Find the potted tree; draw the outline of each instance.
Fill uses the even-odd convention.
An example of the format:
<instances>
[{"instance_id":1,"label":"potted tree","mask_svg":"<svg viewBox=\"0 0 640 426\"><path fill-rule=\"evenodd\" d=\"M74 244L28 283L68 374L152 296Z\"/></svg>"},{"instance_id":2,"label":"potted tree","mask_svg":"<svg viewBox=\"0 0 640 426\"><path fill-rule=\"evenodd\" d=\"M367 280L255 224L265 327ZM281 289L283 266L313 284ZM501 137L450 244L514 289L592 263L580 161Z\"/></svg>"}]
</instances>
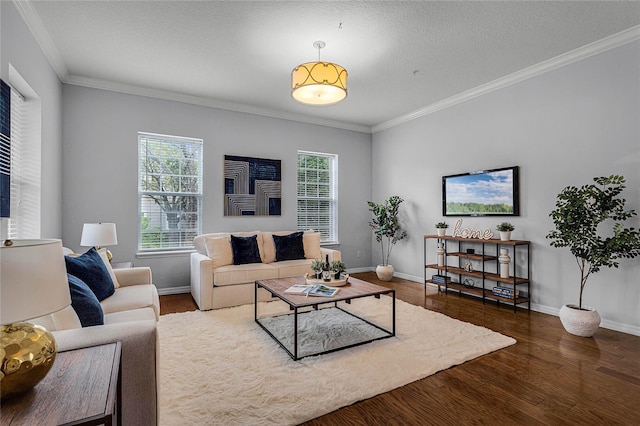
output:
<instances>
[{"instance_id":1,"label":"potted tree","mask_svg":"<svg viewBox=\"0 0 640 426\"><path fill-rule=\"evenodd\" d=\"M500 239L503 241L509 241L511 236L511 233L515 228L511 223L507 222L503 222L498 225L497 225L496 229L500 232Z\"/></svg>"},{"instance_id":2,"label":"potted tree","mask_svg":"<svg viewBox=\"0 0 640 426\"><path fill-rule=\"evenodd\" d=\"M448 229L448 224L445 222L439 222L435 224L435 227L437 231L437 235L440 236L445 236L446 232L447 227Z\"/></svg>"},{"instance_id":3,"label":"potted tree","mask_svg":"<svg viewBox=\"0 0 640 426\"><path fill-rule=\"evenodd\" d=\"M622 222L636 215L635 210L625 210L626 200L618 197L624 189L625 178L617 175L606 177L597 177L593 179L595 184L584 185L579 188L572 186L565 187L557 197L556 207L550 214L556 228L545 237L551 240L550 245L554 247L568 247L576 260L581 273L578 305L569 304L562 306L559 314L562 324L569 333L586 337L593 336L600 323L600 316L594 308L584 306L582 302L587 279L593 274L598 272L604 267L619 267L618 258L633 258L640 255L640 230L625 227Z\"/></svg>"},{"instance_id":4,"label":"potted tree","mask_svg":"<svg viewBox=\"0 0 640 426\"><path fill-rule=\"evenodd\" d=\"M367 202L373 217L369 224L373 231L377 242L381 244L382 264L378 265L376 269L376 273L379 279L383 281L391 281L394 271L393 266L388 264L389 256L394 245L399 241L407 237L407 233L400 225L398 219L399 206L404 200L398 196L392 196L382 204L376 204L370 201Z\"/></svg>"}]
</instances>

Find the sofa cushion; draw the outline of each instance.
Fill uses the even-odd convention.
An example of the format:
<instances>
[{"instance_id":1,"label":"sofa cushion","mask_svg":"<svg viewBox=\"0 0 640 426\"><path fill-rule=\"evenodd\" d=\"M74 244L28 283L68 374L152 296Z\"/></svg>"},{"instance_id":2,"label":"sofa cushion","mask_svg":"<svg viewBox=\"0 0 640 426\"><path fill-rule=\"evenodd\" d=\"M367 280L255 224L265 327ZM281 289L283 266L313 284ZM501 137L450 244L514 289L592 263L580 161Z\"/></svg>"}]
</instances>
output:
<instances>
[{"instance_id":1,"label":"sofa cushion","mask_svg":"<svg viewBox=\"0 0 640 426\"><path fill-rule=\"evenodd\" d=\"M311 259L300 259L298 260L290 260L277 263L278 269L278 277L281 278L296 276L302 276L307 273L312 274L313 272L311 269Z\"/></svg>"},{"instance_id":2,"label":"sofa cushion","mask_svg":"<svg viewBox=\"0 0 640 426\"><path fill-rule=\"evenodd\" d=\"M121 287L110 297L100 302L105 316L113 313L133 310L143 308L152 308L158 320L159 316L159 297L155 285L137 285L135 286Z\"/></svg>"},{"instance_id":3,"label":"sofa cushion","mask_svg":"<svg viewBox=\"0 0 640 426\"><path fill-rule=\"evenodd\" d=\"M262 246L263 248L263 263L272 263L276 261L276 252L275 245L273 237L275 235L288 235L296 231L278 231L274 232L262 232L263 242Z\"/></svg>"},{"instance_id":4,"label":"sofa cushion","mask_svg":"<svg viewBox=\"0 0 640 426\"><path fill-rule=\"evenodd\" d=\"M78 316L82 327L86 327L104 324L104 314L101 305L93 291L81 279L70 274L67 274L72 304L71 305Z\"/></svg>"},{"instance_id":5,"label":"sofa cushion","mask_svg":"<svg viewBox=\"0 0 640 426\"><path fill-rule=\"evenodd\" d=\"M102 249L97 250L113 282L114 286L116 289L120 287L120 285L118 281L115 273L111 265L111 263L108 259L105 248L100 248Z\"/></svg>"},{"instance_id":6,"label":"sofa cushion","mask_svg":"<svg viewBox=\"0 0 640 426\"><path fill-rule=\"evenodd\" d=\"M278 268L272 264L258 263L253 263L251 264L222 266L213 271L214 280L214 287L230 285L252 283L260 279L267 279L278 278Z\"/></svg>"},{"instance_id":7,"label":"sofa cushion","mask_svg":"<svg viewBox=\"0 0 640 426\"><path fill-rule=\"evenodd\" d=\"M321 236L320 232L308 232L304 231L303 238L304 254L306 259L321 259L322 255L320 246Z\"/></svg>"},{"instance_id":8,"label":"sofa cushion","mask_svg":"<svg viewBox=\"0 0 640 426\"><path fill-rule=\"evenodd\" d=\"M273 238L276 251L276 262L288 260L304 259L305 257L303 242L303 232L295 232L288 235L278 236L280 235L273 235L272 238Z\"/></svg>"},{"instance_id":9,"label":"sofa cushion","mask_svg":"<svg viewBox=\"0 0 640 426\"><path fill-rule=\"evenodd\" d=\"M233 253L231 245L230 236L226 236L211 238L209 237L205 238L205 242L207 251L207 256L211 259L213 264L212 267L216 268L221 266L230 265L234 263Z\"/></svg>"},{"instance_id":10,"label":"sofa cushion","mask_svg":"<svg viewBox=\"0 0 640 426\"><path fill-rule=\"evenodd\" d=\"M65 256L65 260L67 272L86 283L96 296L99 301L101 301L115 293L115 286L103 261L95 248L91 248L85 253L77 257Z\"/></svg>"},{"instance_id":11,"label":"sofa cushion","mask_svg":"<svg viewBox=\"0 0 640 426\"><path fill-rule=\"evenodd\" d=\"M110 313L104 315L105 324L113 324L129 322L136 321L141 321L148 320L157 321L155 314L154 309L150 308L140 308L138 309Z\"/></svg>"},{"instance_id":12,"label":"sofa cushion","mask_svg":"<svg viewBox=\"0 0 640 426\"><path fill-rule=\"evenodd\" d=\"M245 237L231 235L231 246L233 254L233 261L234 265L238 265L254 263L262 263L257 239L257 235Z\"/></svg>"}]
</instances>

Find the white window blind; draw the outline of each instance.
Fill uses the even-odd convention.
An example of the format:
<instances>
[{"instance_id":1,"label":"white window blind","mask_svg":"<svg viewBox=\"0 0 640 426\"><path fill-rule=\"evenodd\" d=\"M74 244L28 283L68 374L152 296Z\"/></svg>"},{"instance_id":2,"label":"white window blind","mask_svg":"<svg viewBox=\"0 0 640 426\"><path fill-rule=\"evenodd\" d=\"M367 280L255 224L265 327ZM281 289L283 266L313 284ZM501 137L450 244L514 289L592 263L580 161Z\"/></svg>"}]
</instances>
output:
<instances>
[{"instance_id":1,"label":"white window blind","mask_svg":"<svg viewBox=\"0 0 640 426\"><path fill-rule=\"evenodd\" d=\"M139 151L139 251L157 251L193 248L193 238L201 233L202 189L202 169L203 141L199 139L144 133L138 133Z\"/></svg>"},{"instance_id":2,"label":"white window blind","mask_svg":"<svg viewBox=\"0 0 640 426\"><path fill-rule=\"evenodd\" d=\"M26 126L24 112L24 97L12 88L11 93L11 167L10 204L11 216L9 221L8 238L19 238L23 237L19 231L24 229L23 220L23 205L21 195L23 184L23 157L25 130Z\"/></svg>"},{"instance_id":3,"label":"white window blind","mask_svg":"<svg viewBox=\"0 0 640 426\"><path fill-rule=\"evenodd\" d=\"M321 233L321 241L326 244L334 244L338 242L337 223L337 155L298 151L297 213L297 230L313 229Z\"/></svg>"}]
</instances>

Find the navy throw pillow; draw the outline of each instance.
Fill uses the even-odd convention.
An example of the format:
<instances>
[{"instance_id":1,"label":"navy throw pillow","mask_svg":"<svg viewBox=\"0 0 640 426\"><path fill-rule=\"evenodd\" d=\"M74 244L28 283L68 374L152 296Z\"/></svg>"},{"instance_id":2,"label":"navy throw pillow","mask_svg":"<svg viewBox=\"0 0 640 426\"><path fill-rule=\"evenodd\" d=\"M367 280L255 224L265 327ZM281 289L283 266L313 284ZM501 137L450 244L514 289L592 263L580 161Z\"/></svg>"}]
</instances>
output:
<instances>
[{"instance_id":1,"label":"navy throw pillow","mask_svg":"<svg viewBox=\"0 0 640 426\"><path fill-rule=\"evenodd\" d=\"M291 234L282 236L274 235L273 236L276 252L276 261L292 260L301 259L305 259L305 256L303 242L303 232L296 232Z\"/></svg>"},{"instance_id":2,"label":"navy throw pillow","mask_svg":"<svg viewBox=\"0 0 640 426\"><path fill-rule=\"evenodd\" d=\"M72 308L74 309L80 320L82 327L86 327L104 324L104 314L101 306L97 298L91 289L80 279L70 274L67 274L72 304Z\"/></svg>"},{"instance_id":3,"label":"navy throw pillow","mask_svg":"<svg viewBox=\"0 0 640 426\"><path fill-rule=\"evenodd\" d=\"M101 301L114 294L115 290L114 284L106 267L100 255L95 248L91 248L90 250L78 257L65 256L66 269L68 273L79 278L89 286L99 301Z\"/></svg>"},{"instance_id":4,"label":"navy throw pillow","mask_svg":"<svg viewBox=\"0 0 640 426\"><path fill-rule=\"evenodd\" d=\"M231 244L232 248L234 265L256 263L260 263L262 262L257 242L257 234L249 237L237 237L231 234Z\"/></svg>"}]
</instances>

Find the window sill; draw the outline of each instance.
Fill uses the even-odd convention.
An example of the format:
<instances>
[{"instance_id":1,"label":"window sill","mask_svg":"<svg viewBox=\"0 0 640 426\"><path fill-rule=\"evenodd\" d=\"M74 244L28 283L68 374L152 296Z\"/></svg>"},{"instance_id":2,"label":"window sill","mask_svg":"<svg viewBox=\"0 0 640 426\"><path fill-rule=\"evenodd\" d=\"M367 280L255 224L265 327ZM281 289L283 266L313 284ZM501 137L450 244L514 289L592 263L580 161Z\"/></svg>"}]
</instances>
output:
<instances>
[{"instance_id":1,"label":"window sill","mask_svg":"<svg viewBox=\"0 0 640 426\"><path fill-rule=\"evenodd\" d=\"M166 257L185 256L189 255L197 250L193 249L181 249L179 250L153 251L137 252L135 256L138 258L155 258Z\"/></svg>"}]
</instances>

